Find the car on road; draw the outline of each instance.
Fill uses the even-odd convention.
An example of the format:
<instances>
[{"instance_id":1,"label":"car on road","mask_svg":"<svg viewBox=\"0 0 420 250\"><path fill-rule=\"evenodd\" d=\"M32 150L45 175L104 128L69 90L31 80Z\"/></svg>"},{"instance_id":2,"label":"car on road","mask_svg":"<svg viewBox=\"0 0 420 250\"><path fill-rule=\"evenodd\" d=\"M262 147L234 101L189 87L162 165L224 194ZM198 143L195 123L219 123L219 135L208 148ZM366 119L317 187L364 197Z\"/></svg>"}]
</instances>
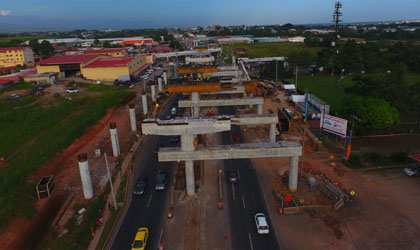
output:
<instances>
[{"instance_id":1,"label":"car on road","mask_svg":"<svg viewBox=\"0 0 420 250\"><path fill-rule=\"evenodd\" d=\"M142 228L138 228L135 238L132 244L131 243L132 248L130 249L135 250L142 250L146 249L147 242L149 235L149 233L148 228L144 227L140 227Z\"/></svg>"},{"instance_id":2,"label":"car on road","mask_svg":"<svg viewBox=\"0 0 420 250\"><path fill-rule=\"evenodd\" d=\"M133 189L133 194L136 195L142 195L144 194L147 187L148 183L147 177L141 177L136 183Z\"/></svg>"},{"instance_id":3,"label":"car on road","mask_svg":"<svg viewBox=\"0 0 420 250\"><path fill-rule=\"evenodd\" d=\"M171 136L170 141L173 143L175 143L179 141L180 140L180 136Z\"/></svg>"},{"instance_id":4,"label":"car on road","mask_svg":"<svg viewBox=\"0 0 420 250\"><path fill-rule=\"evenodd\" d=\"M231 170L233 171L229 171L228 174L228 179L229 183L233 184L238 182L239 180L239 176L237 171Z\"/></svg>"},{"instance_id":5,"label":"car on road","mask_svg":"<svg viewBox=\"0 0 420 250\"><path fill-rule=\"evenodd\" d=\"M233 137L234 141L239 142L242 140L242 137L240 133L239 132L235 132L233 135Z\"/></svg>"},{"instance_id":6,"label":"car on road","mask_svg":"<svg viewBox=\"0 0 420 250\"><path fill-rule=\"evenodd\" d=\"M65 91L68 93L79 93L80 91L78 89L70 88Z\"/></svg>"},{"instance_id":7,"label":"car on road","mask_svg":"<svg viewBox=\"0 0 420 250\"><path fill-rule=\"evenodd\" d=\"M263 213L256 213L254 217L256 225L258 235L259 234L269 234L269 227L267 222L266 217Z\"/></svg>"},{"instance_id":8,"label":"car on road","mask_svg":"<svg viewBox=\"0 0 420 250\"><path fill-rule=\"evenodd\" d=\"M166 172L164 171L159 171L159 172L157 176L157 182L155 188L155 190L162 191L160 190L165 190L166 188L168 176Z\"/></svg>"},{"instance_id":9,"label":"car on road","mask_svg":"<svg viewBox=\"0 0 420 250\"><path fill-rule=\"evenodd\" d=\"M409 177L419 177L420 175L420 165L414 165L403 169L404 174L408 176Z\"/></svg>"}]
</instances>

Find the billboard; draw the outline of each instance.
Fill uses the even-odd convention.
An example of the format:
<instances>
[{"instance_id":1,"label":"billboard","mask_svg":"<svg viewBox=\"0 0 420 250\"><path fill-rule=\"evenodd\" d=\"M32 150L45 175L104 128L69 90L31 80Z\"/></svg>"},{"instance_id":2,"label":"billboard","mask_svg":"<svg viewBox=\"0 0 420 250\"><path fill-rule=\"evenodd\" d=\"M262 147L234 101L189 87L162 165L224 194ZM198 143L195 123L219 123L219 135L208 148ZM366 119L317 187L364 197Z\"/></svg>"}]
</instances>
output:
<instances>
[{"instance_id":1,"label":"billboard","mask_svg":"<svg viewBox=\"0 0 420 250\"><path fill-rule=\"evenodd\" d=\"M321 122L320 124L322 129L325 131L344 137L346 136L347 128L347 120L337 117L325 114L321 117Z\"/></svg>"}]
</instances>

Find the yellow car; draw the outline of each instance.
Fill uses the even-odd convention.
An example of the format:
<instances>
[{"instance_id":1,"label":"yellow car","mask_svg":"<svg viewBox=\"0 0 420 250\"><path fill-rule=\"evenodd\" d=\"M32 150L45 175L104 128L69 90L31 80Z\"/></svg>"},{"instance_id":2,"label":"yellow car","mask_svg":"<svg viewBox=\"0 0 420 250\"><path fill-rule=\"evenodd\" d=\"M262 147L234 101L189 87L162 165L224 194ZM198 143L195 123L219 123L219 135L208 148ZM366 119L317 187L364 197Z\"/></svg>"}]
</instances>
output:
<instances>
[{"instance_id":1,"label":"yellow car","mask_svg":"<svg viewBox=\"0 0 420 250\"><path fill-rule=\"evenodd\" d=\"M148 228L144 227L138 229L133 243L130 245L132 246L132 250L143 250L146 248L148 236L149 232L148 233Z\"/></svg>"}]
</instances>

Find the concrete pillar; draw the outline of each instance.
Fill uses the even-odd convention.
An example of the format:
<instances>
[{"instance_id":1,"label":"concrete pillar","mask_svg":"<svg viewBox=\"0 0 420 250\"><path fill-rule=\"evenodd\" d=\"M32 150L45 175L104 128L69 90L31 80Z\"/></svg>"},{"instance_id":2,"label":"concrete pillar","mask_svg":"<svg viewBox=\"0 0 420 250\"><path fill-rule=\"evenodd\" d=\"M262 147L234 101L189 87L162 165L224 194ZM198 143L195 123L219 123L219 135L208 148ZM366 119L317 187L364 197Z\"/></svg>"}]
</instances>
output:
<instances>
[{"instance_id":1,"label":"concrete pillar","mask_svg":"<svg viewBox=\"0 0 420 250\"><path fill-rule=\"evenodd\" d=\"M158 88L159 92L162 92L163 90L162 82L162 78L159 77L158 80Z\"/></svg>"},{"instance_id":2,"label":"concrete pillar","mask_svg":"<svg viewBox=\"0 0 420 250\"><path fill-rule=\"evenodd\" d=\"M299 157L297 156L291 156L290 159L289 176L288 185L289 190L293 192L297 190L298 180L298 169Z\"/></svg>"},{"instance_id":3,"label":"concrete pillar","mask_svg":"<svg viewBox=\"0 0 420 250\"><path fill-rule=\"evenodd\" d=\"M156 102L156 85L151 85L151 91L152 101L155 102Z\"/></svg>"},{"instance_id":4,"label":"concrete pillar","mask_svg":"<svg viewBox=\"0 0 420 250\"><path fill-rule=\"evenodd\" d=\"M111 124L110 122L110 133L112 145L113 153L114 157L118 157L120 154L120 147L119 143L118 134L115 121L114 123L113 121Z\"/></svg>"},{"instance_id":5,"label":"concrete pillar","mask_svg":"<svg viewBox=\"0 0 420 250\"><path fill-rule=\"evenodd\" d=\"M185 161L185 167L186 181L187 195L189 196L193 196L195 192L194 166L193 161ZM181 151L193 151L194 149L194 135L188 134L184 134L182 135L181 136Z\"/></svg>"},{"instance_id":6,"label":"concrete pillar","mask_svg":"<svg viewBox=\"0 0 420 250\"><path fill-rule=\"evenodd\" d=\"M185 161L185 167L186 181L187 195L189 196L193 196L195 193L195 178L194 169L194 165L193 161Z\"/></svg>"},{"instance_id":7,"label":"concrete pillar","mask_svg":"<svg viewBox=\"0 0 420 250\"><path fill-rule=\"evenodd\" d=\"M263 115L263 105L262 104L258 104L257 107L257 114L259 115Z\"/></svg>"},{"instance_id":8,"label":"concrete pillar","mask_svg":"<svg viewBox=\"0 0 420 250\"><path fill-rule=\"evenodd\" d=\"M92 183L90 173L87 157L88 156L84 153L78 155L78 162L80 174L82 185L84 197L86 199L92 199L94 195Z\"/></svg>"},{"instance_id":9,"label":"concrete pillar","mask_svg":"<svg viewBox=\"0 0 420 250\"><path fill-rule=\"evenodd\" d=\"M137 130L137 123L136 119L135 108L133 104L130 104L129 107L129 112L131 128L132 132L138 131Z\"/></svg>"},{"instance_id":10,"label":"concrete pillar","mask_svg":"<svg viewBox=\"0 0 420 250\"><path fill-rule=\"evenodd\" d=\"M198 106L196 107L192 107L192 117L199 117L200 108ZM198 92L192 92L192 101L198 102L199 100L199 96Z\"/></svg>"},{"instance_id":11,"label":"concrete pillar","mask_svg":"<svg viewBox=\"0 0 420 250\"><path fill-rule=\"evenodd\" d=\"M163 72L163 77L165 86L166 85L168 85L167 78L167 72L165 72L167 71Z\"/></svg>"},{"instance_id":12,"label":"concrete pillar","mask_svg":"<svg viewBox=\"0 0 420 250\"><path fill-rule=\"evenodd\" d=\"M276 141L276 124L270 124L269 133L269 140L272 144L273 143Z\"/></svg>"},{"instance_id":13,"label":"concrete pillar","mask_svg":"<svg viewBox=\"0 0 420 250\"><path fill-rule=\"evenodd\" d=\"M142 95L142 102L143 112L145 116L148 112L148 109L147 96L145 92L143 92Z\"/></svg>"},{"instance_id":14,"label":"concrete pillar","mask_svg":"<svg viewBox=\"0 0 420 250\"><path fill-rule=\"evenodd\" d=\"M249 108L252 109L253 107L252 103L251 105L250 103ZM254 95L253 93L250 93L250 94L251 99ZM246 92L245 93L246 95Z\"/></svg>"}]
</instances>

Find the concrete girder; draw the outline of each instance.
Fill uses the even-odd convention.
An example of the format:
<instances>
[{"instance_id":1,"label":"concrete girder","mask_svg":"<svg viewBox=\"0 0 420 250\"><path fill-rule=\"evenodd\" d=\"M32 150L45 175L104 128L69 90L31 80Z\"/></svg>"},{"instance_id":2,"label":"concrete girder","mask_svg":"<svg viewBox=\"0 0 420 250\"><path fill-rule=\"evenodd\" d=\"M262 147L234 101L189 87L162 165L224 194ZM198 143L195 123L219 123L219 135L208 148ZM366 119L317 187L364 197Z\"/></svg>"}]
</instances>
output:
<instances>
[{"instance_id":1,"label":"concrete girder","mask_svg":"<svg viewBox=\"0 0 420 250\"><path fill-rule=\"evenodd\" d=\"M229 106L250 105L263 105L264 101L264 98L260 97L245 97L247 98L232 99L228 99L206 100L201 100L197 101L187 100L178 101L178 106L181 107L203 107L224 106Z\"/></svg>"},{"instance_id":2,"label":"concrete girder","mask_svg":"<svg viewBox=\"0 0 420 250\"><path fill-rule=\"evenodd\" d=\"M217 146L218 147L201 148L197 150L189 152L181 151L181 149L177 147L169 148L160 148L158 155L159 162L174 161L209 160L238 159L255 158L284 157L299 157L302 153L302 148L300 144L293 142L283 142L281 143L257 143L241 144Z\"/></svg>"},{"instance_id":3,"label":"concrete girder","mask_svg":"<svg viewBox=\"0 0 420 250\"><path fill-rule=\"evenodd\" d=\"M234 125L241 125L239 126L246 125L257 125L272 124L276 124L278 123L278 119L277 115L273 114L269 115L256 115L253 114L249 115L231 116L231 124Z\"/></svg>"},{"instance_id":4,"label":"concrete girder","mask_svg":"<svg viewBox=\"0 0 420 250\"><path fill-rule=\"evenodd\" d=\"M215 118L203 119L199 118L195 119L187 118L177 118L171 120L147 119L142 122L142 130L143 134L165 135L167 136L176 135L199 134L205 134L229 131L231 130L231 123L229 118Z\"/></svg>"}]
</instances>

